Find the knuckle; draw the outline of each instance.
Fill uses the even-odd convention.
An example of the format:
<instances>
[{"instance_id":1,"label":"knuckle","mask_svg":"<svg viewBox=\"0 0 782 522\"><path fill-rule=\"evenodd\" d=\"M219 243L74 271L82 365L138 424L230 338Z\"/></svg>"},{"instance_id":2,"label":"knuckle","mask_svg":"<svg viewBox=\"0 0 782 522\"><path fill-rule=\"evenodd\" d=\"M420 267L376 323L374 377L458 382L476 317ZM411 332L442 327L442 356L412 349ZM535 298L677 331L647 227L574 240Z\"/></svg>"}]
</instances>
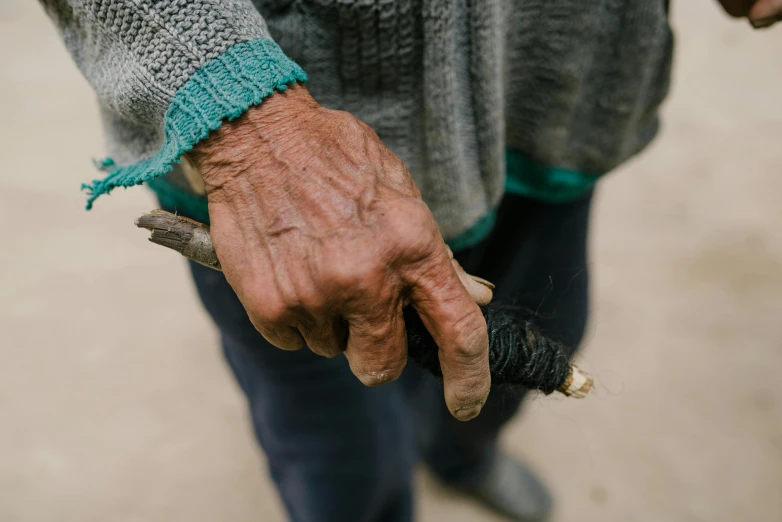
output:
<instances>
[{"instance_id":1,"label":"knuckle","mask_svg":"<svg viewBox=\"0 0 782 522\"><path fill-rule=\"evenodd\" d=\"M412 253L420 252L426 254L434 252L441 241L439 237L440 232L430 210L423 201L417 198L409 197L396 202L396 210L392 215L394 219L389 220L389 239L395 244L403 247Z\"/></svg>"},{"instance_id":2,"label":"knuckle","mask_svg":"<svg viewBox=\"0 0 782 522\"><path fill-rule=\"evenodd\" d=\"M423 259L414 275L414 283L419 287L428 295L433 298L440 300L445 305L455 302L459 299L458 287L454 285L452 280L453 272L450 263L431 254L427 258Z\"/></svg>"},{"instance_id":3,"label":"knuckle","mask_svg":"<svg viewBox=\"0 0 782 522\"><path fill-rule=\"evenodd\" d=\"M391 321L384 320L372 325L371 327L366 327L361 329L361 343L364 348L372 348L377 351L377 347L382 347L379 354L379 364L384 364L392 359L391 354L395 353L397 347L392 345L394 325Z\"/></svg>"},{"instance_id":4,"label":"knuckle","mask_svg":"<svg viewBox=\"0 0 782 522\"><path fill-rule=\"evenodd\" d=\"M323 279L328 285L339 289L345 289L353 287L357 280L355 267L347 263L337 261L328 263L324 266L323 273Z\"/></svg>"},{"instance_id":5,"label":"knuckle","mask_svg":"<svg viewBox=\"0 0 782 522\"><path fill-rule=\"evenodd\" d=\"M381 285L385 278L385 273L386 269L381 262L373 256L354 266L354 285L359 289L366 292L373 288L377 288Z\"/></svg>"},{"instance_id":6,"label":"knuckle","mask_svg":"<svg viewBox=\"0 0 782 522\"><path fill-rule=\"evenodd\" d=\"M476 305L473 305L468 313L462 315L452 324L452 352L455 357L466 363L474 362L479 359L488 355L488 333L486 324Z\"/></svg>"},{"instance_id":7,"label":"knuckle","mask_svg":"<svg viewBox=\"0 0 782 522\"><path fill-rule=\"evenodd\" d=\"M267 325L274 325L282 323L288 318L290 312L290 308L284 301L276 299L269 299L255 304L255 315L260 323Z\"/></svg>"},{"instance_id":8,"label":"knuckle","mask_svg":"<svg viewBox=\"0 0 782 522\"><path fill-rule=\"evenodd\" d=\"M357 290L366 289L375 285L379 282L383 280L383 275L384 267L376 258L368 258L358 259L353 264L343 263L331 263L327 269L326 278L329 285L339 290Z\"/></svg>"},{"instance_id":9,"label":"knuckle","mask_svg":"<svg viewBox=\"0 0 782 522\"><path fill-rule=\"evenodd\" d=\"M300 324L299 329L305 339L310 350L314 353L328 358L332 358L341 354L343 350L340 344L339 338L337 333L325 326L315 327L305 327Z\"/></svg>"},{"instance_id":10,"label":"knuckle","mask_svg":"<svg viewBox=\"0 0 782 522\"><path fill-rule=\"evenodd\" d=\"M310 313L310 314L319 315L327 308L324 294L322 292L312 289L310 290L306 290L299 293L298 300L299 306Z\"/></svg>"},{"instance_id":11,"label":"knuckle","mask_svg":"<svg viewBox=\"0 0 782 522\"><path fill-rule=\"evenodd\" d=\"M296 331L289 328L268 324L251 317L251 322L257 331L272 345L280 349L288 351L296 351L306 346L303 340Z\"/></svg>"}]
</instances>

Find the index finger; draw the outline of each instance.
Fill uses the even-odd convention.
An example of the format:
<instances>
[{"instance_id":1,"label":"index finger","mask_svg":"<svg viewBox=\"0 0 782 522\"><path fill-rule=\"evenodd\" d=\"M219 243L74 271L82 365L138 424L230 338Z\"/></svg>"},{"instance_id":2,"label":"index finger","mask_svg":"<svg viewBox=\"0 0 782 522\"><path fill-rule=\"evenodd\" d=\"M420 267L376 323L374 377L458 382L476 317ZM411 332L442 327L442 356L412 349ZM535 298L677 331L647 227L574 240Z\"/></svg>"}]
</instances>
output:
<instances>
[{"instance_id":1,"label":"index finger","mask_svg":"<svg viewBox=\"0 0 782 522\"><path fill-rule=\"evenodd\" d=\"M478 415L488 395L491 382L488 357L488 335L485 320L479 308L470 296L454 270L444 244L442 248L425 260L409 278L411 304L416 310L439 348L438 353L444 381L445 400L449 410L456 419L467 421Z\"/></svg>"}]
</instances>

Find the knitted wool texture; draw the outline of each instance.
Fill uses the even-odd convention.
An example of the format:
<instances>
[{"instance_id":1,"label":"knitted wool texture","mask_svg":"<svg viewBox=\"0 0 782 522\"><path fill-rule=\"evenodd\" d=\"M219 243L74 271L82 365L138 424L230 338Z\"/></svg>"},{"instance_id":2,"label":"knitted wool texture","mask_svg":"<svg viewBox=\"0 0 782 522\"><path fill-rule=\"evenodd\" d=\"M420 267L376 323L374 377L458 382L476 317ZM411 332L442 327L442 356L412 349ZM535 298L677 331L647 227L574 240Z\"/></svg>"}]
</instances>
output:
<instances>
[{"instance_id":1,"label":"knitted wool texture","mask_svg":"<svg viewBox=\"0 0 782 522\"><path fill-rule=\"evenodd\" d=\"M657 110L668 90L672 42L663 0L255 0L40 0L60 30L71 54L98 94L111 159L109 179L93 184L93 198L114 188L152 180L160 193L207 208L173 176L160 177L174 161L223 119L233 117L291 81L303 81L307 70L309 90L322 105L349 111L369 124L407 165L447 239L487 221L505 189L556 202L582 194L600 176L643 148L658 131ZM221 59L220 74L199 73Z\"/></svg>"},{"instance_id":2,"label":"knitted wool texture","mask_svg":"<svg viewBox=\"0 0 782 522\"><path fill-rule=\"evenodd\" d=\"M84 186L90 193L87 204L88 210L97 197L111 191L114 187L129 186L150 181L168 173L181 156L219 127L224 119L231 120L240 116L249 106L257 105L276 90L285 91L288 84L298 81L306 81L307 77L302 69L284 56L278 46L269 40L262 39L237 44L193 74L191 79L180 89L172 100L165 115L163 147L151 158L123 167L117 167L111 162L104 162L101 166L110 173L107 177Z\"/></svg>"}]
</instances>

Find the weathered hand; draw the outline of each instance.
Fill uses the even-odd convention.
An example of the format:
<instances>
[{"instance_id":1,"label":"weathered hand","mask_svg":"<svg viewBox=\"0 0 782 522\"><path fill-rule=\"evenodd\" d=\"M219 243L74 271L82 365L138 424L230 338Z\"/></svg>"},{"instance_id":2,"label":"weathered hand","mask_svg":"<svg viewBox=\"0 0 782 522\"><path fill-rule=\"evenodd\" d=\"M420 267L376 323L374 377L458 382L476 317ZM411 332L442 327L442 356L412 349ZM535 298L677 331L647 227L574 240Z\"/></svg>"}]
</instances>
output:
<instances>
[{"instance_id":1,"label":"weathered hand","mask_svg":"<svg viewBox=\"0 0 782 522\"><path fill-rule=\"evenodd\" d=\"M779 21L779 17L782 16L782 0L719 0L728 14L735 17L747 17L757 27L771 26L774 22Z\"/></svg>"},{"instance_id":2,"label":"weathered hand","mask_svg":"<svg viewBox=\"0 0 782 522\"><path fill-rule=\"evenodd\" d=\"M468 420L478 414L489 392L488 339L484 318L462 282L431 214L405 166L367 126L348 113L320 108L303 86L296 86L274 95L233 122L224 125L188 155L201 172L208 195L212 237L226 277L241 300L253 324L268 341L281 349L294 350L307 345L313 352L330 357L344 353L354 374L366 385L372 386L396 380L407 362L406 341L402 308L412 304L437 343L444 377L446 404L457 419Z\"/></svg>"}]
</instances>

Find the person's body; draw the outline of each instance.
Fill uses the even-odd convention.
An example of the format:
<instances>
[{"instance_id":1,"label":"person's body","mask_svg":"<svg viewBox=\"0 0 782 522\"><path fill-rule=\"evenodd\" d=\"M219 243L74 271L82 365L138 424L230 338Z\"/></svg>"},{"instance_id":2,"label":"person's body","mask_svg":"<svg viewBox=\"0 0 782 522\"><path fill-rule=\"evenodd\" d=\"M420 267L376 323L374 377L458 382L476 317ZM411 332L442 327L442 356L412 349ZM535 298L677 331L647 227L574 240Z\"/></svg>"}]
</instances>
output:
<instances>
[{"instance_id":1,"label":"person's body","mask_svg":"<svg viewBox=\"0 0 782 522\"><path fill-rule=\"evenodd\" d=\"M218 326L225 355L248 399L255 432L267 454L271 472L293 521L406 521L411 519L413 466L422 460L444 484L476 495L495 509L523 520L542 520L552 504L547 492L523 466L507 457L496 444L500 430L520 408L523 390L493 389L479 417L465 423L453 419L442 401L442 384L410 363L397 382L369 389L356 380L342 358L326 359L303 349L294 353L279 351L258 335L222 274L191 262L195 283L204 305ZM586 245L589 212L591 192L571 203L549 204L507 194L497 211L497 225L485 240L454 254L466 271L496 282L496 299L511 298L537 313L540 328L572 347L578 346L586 323L588 279Z\"/></svg>"},{"instance_id":2,"label":"person's body","mask_svg":"<svg viewBox=\"0 0 782 522\"><path fill-rule=\"evenodd\" d=\"M90 202L115 187L149 183L164 206L211 223L213 240L225 275L192 267L198 291L220 330L225 354L250 404L254 426L292 521L401 522L411 520L411 467L422 458L444 482L470 492L518 520L542 520L549 512L546 490L523 466L496 456L499 430L517 410L523 394L489 388L486 324L449 259L448 243L465 268L498 284L498 291L537 311L544 330L575 348L583 334L587 304L586 241L591 194L598 179L647 145L658 130L657 110L668 90L672 44L665 0L572 1L568 0L41 0L61 31L67 46L98 94L112 158L101 163L108 177L92 184ZM407 365L402 307L412 304L437 342L444 378L441 384ZM782 12L779 0L722 0L730 13L768 20Z\"/></svg>"}]
</instances>

